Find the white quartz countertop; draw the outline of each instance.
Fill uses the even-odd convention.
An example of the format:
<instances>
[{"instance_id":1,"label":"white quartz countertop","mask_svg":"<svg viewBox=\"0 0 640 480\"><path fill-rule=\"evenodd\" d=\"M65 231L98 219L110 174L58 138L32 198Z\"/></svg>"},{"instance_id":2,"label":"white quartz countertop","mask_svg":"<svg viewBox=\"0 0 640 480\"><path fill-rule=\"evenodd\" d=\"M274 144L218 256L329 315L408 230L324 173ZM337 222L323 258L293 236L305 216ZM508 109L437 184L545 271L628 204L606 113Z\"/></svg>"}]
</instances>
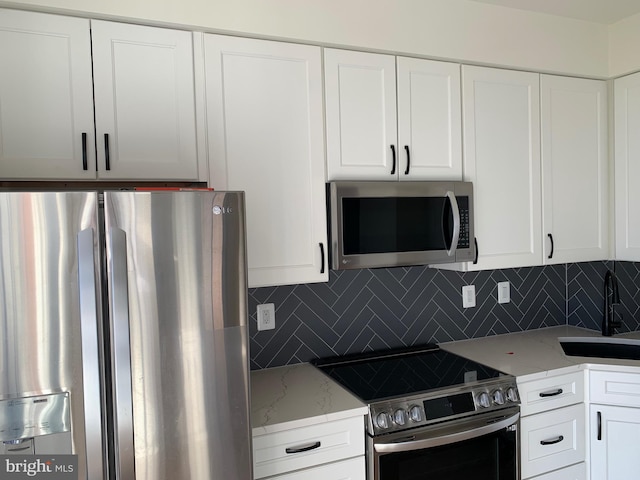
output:
<instances>
[{"instance_id":1,"label":"white quartz countertop","mask_svg":"<svg viewBox=\"0 0 640 480\"><path fill-rule=\"evenodd\" d=\"M311 364L304 363L255 371L251 371L251 417L254 436L302 427L367 414L367 406Z\"/></svg>"},{"instance_id":2,"label":"white quartz countertop","mask_svg":"<svg viewBox=\"0 0 640 480\"><path fill-rule=\"evenodd\" d=\"M596 368L600 365L610 367L629 367L640 368L640 361L601 358L570 356L565 355L558 340L559 337L601 337L601 332L577 327L565 326L560 326L460 341L449 342L440 344L442 349L496 369L502 372L516 376L526 380L532 380L546 375L548 371L562 369L567 371L583 369L586 364L591 368ZM627 338L640 339L640 331L616 335L612 338Z\"/></svg>"}]
</instances>

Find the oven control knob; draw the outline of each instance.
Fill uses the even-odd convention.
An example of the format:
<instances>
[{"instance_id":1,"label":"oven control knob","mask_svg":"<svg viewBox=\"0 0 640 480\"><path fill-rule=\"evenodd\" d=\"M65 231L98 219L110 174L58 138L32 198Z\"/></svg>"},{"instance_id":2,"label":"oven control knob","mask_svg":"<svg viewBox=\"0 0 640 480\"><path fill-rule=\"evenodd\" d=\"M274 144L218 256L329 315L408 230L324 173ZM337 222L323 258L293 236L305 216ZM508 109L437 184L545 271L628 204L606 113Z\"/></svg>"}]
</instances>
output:
<instances>
[{"instance_id":1,"label":"oven control knob","mask_svg":"<svg viewBox=\"0 0 640 480\"><path fill-rule=\"evenodd\" d=\"M500 389L498 389L493 392L493 402L498 405L503 405L505 402L505 397L504 392Z\"/></svg>"},{"instance_id":2,"label":"oven control knob","mask_svg":"<svg viewBox=\"0 0 640 480\"><path fill-rule=\"evenodd\" d=\"M506 395L507 399L511 402L518 402L519 398L517 390L515 387L509 387L506 393Z\"/></svg>"},{"instance_id":3,"label":"oven control knob","mask_svg":"<svg viewBox=\"0 0 640 480\"><path fill-rule=\"evenodd\" d=\"M389 415L384 412L379 414L376 417L376 425L381 429L385 429L389 428Z\"/></svg>"},{"instance_id":4,"label":"oven control knob","mask_svg":"<svg viewBox=\"0 0 640 480\"><path fill-rule=\"evenodd\" d=\"M409 412L409 416L412 421L416 423L421 422L423 419L422 411L420 407L421 406L415 405L410 408Z\"/></svg>"},{"instance_id":5,"label":"oven control knob","mask_svg":"<svg viewBox=\"0 0 640 480\"><path fill-rule=\"evenodd\" d=\"M476 400L478 405L483 408L487 408L491 406L491 400L489 394L486 392L482 392L477 396Z\"/></svg>"},{"instance_id":6,"label":"oven control knob","mask_svg":"<svg viewBox=\"0 0 640 480\"><path fill-rule=\"evenodd\" d=\"M400 426L402 426L406 424L407 418L407 412L403 409L399 409L394 412L394 415L393 419L396 424Z\"/></svg>"}]
</instances>

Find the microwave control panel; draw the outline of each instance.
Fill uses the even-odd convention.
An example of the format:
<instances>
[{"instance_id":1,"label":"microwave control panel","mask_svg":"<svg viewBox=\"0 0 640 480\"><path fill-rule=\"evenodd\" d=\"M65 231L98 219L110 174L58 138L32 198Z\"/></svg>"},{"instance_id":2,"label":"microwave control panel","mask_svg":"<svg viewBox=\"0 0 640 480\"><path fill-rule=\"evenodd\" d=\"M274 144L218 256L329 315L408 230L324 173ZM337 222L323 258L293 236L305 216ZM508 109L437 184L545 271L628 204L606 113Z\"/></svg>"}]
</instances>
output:
<instances>
[{"instance_id":1,"label":"microwave control panel","mask_svg":"<svg viewBox=\"0 0 640 480\"><path fill-rule=\"evenodd\" d=\"M469 197L465 196L456 197L457 202L460 216L460 232L458 244L458 248L469 248L470 244L469 225L470 218L469 209Z\"/></svg>"}]
</instances>

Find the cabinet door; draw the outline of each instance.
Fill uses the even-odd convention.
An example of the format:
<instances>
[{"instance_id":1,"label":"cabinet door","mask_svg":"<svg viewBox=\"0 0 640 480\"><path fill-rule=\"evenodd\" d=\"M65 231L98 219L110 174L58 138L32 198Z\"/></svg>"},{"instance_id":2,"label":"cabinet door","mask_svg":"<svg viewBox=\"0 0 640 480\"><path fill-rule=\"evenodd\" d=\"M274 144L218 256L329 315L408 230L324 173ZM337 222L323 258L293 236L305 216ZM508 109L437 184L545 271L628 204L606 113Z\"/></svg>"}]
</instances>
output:
<instances>
[{"instance_id":1,"label":"cabinet door","mask_svg":"<svg viewBox=\"0 0 640 480\"><path fill-rule=\"evenodd\" d=\"M95 164L93 124L93 102L89 21L84 19L0 9L0 63L2 71L0 75L0 179L95 179Z\"/></svg>"},{"instance_id":2,"label":"cabinet door","mask_svg":"<svg viewBox=\"0 0 640 480\"><path fill-rule=\"evenodd\" d=\"M615 227L616 249L615 256L616 260L640 261L640 218L637 214L638 205L640 205L640 191L637 187L640 183L640 138L637 134L640 129L640 74L634 74L614 80L615 152Z\"/></svg>"},{"instance_id":3,"label":"cabinet door","mask_svg":"<svg viewBox=\"0 0 640 480\"><path fill-rule=\"evenodd\" d=\"M474 183L475 232L478 244L478 265L470 265L468 269L492 269L538 265L542 263L541 252L541 202L539 96L539 74L469 66L463 66L463 115L464 157L463 163L464 179Z\"/></svg>"},{"instance_id":4,"label":"cabinet door","mask_svg":"<svg viewBox=\"0 0 640 480\"><path fill-rule=\"evenodd\" d=\"M331 49L324 49L327 152L327 171L329 180L397 180L399 168L398 162L400 153L397 147L396 87L395 56Z\"/></svg>"},{"instance_id":5,"label":"cabinet door","mask_svg":"<svg viewBox=\"0 0 640 480\"><path fill-rule=\"evenodd\" d=\"M541 75L542 170L543 180L543 242L546 246L543 257L544 263L549 264L606 260L609 254L608 195L607 94L606 82L602 81L554 76Z\"/></svg>"},{"instance_id":6,"label":"cabinet door","mask_svg":"<svg viewBox=\"0 0 640 480\"><path fill-rule=\"evenodd\" d=\"M397 57L398 140L399 156L399 180L462 180L462 174L460 65L451 63Z\"/></svg>"},{"instance_id":7,"label":"cabinet door","mask_svg":"<svg viewBox=\"0 0 640 480\"><path fill-rule=\"evenodd\" d=\"M366 476L365 469L365 460L364 455L350 459L318 466L272 477L269 480L365 480Z\"/></svg>"},{"instance_id":8,"label":"cabinet door","mask_svg":"<svg viewBox=\"0 0 640 480\"><path fill-rule=\"evenodd\" d=\"M100 21L91 21L92 33L98 162L98 175L100 179L198 180L198 161L196 152L195 111L192 34L184 31Z\"/></svg>"},{"instance_id":9,"label":"cabinet door","mask_svg":"<svg viewBox=\"0 0 640 480\"><path fill-rule=\"evenodd\" d=\"M204 39L210 172L210 185L217 189L244 190L246 194L249 283L252 287L327 281L325 192L321 56L320 48L308 46L213 35L206 35Z\"/></svg>"},{"instance_id":10,"label":"cabinet door","mask_svg":"<svg viewBox=\"0 0 640 480\"><path fill-rule=\"evenodd\" d=\"M591 478L595 480L627 480L634 477L640 470L640 455L638 455L638 446L640 442L640 409L598 405L590 405L590 440Z\"/></svg>"}]
</instances>

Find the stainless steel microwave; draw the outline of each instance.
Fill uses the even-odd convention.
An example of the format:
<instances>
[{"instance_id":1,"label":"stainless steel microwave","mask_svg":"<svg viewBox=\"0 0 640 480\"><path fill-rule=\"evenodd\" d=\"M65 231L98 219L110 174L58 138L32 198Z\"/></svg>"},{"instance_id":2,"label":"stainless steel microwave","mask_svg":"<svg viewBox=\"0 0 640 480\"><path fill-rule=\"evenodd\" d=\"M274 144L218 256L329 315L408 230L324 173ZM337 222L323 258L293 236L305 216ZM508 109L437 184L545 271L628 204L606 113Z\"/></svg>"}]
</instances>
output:
<instances>
[{"instance_id":1,"label":"stainless steel microwave","mask_svg":"<svg viewBox=\"0 0 640 480\"><path fill-rule=\"evenodd\" d=\"M469 182L446 181L402 182L374 181L339 181L327 183L327 198L329 218L330 260L333 269L351 269L434 264L473 261L476 253L473 224L473 185Z\"/></svg>"}]
</instances>

